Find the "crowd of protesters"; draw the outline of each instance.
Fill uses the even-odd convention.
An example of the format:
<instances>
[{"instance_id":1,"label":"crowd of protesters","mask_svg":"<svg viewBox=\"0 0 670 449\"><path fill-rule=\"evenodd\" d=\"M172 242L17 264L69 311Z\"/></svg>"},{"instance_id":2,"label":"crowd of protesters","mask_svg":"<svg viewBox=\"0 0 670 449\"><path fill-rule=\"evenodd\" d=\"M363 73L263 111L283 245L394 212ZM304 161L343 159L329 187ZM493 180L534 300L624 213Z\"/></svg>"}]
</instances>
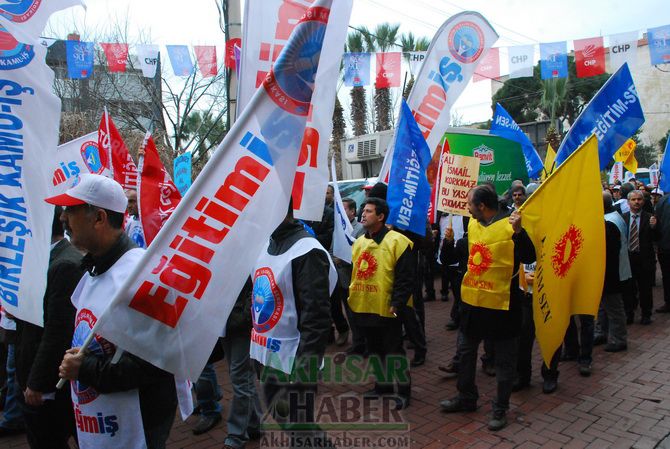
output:
<instances>
[{"instance_id":1,"label":"crowd of protesters","mask_svg":"<svg viewBox=\"0 0 670 449\"><path fill-rule=\"evenodd\" d=\"M483 343L482 370L497 380L497 392L488 426L493 432L505 427L511 393L530 387L534 332L532 301L536 254L518 209L539 185L514 181L505 195L499 197L492 185L479 185L468 192L469 217L444 214L421 236L386 225L389 213L384 183L368 186L363 205L345 197L343 205L354 232L352 263L331 256L334 222L333 187L329 185L322 221L309 223L294 219L290 204L285 219L274 232L232 310L225 331L193 388L196 398L194 434L206 433L222 422L222 401L228 404L226 448L239 448L261 436L264 418L287 424L314 423L320 371L328 344L335 344L350 357L368 358L393 367L375 376L373 388L363 394L367 399L389 397L398 411L411 406L411 370L426 363L425 302L436 301L435 278L441 278L440 300L453 298L449 321L444 325L457 343L451 362L438 368L446 378L457 378L457 396L435 404L445 413L476 410L479 397L475 378L479 345ZM170 374L96 336L94 345L86 352L77 350L90 327L141 257L144 241L139 224L135 192L122 190L118 183L98 175L84 175L80 183L63 194L46 200L56 205L42 329L3 313L2 384L0 438L25 432L30 448L67 448L72 438L82 447L165 447L176 412L181 385ZM662 190L633 181L602 186L606 243L605 278L598 316L573 316L563 343L548 365L542 364L543 392L551 395L558 387L558 363L577 360L582 377L593 373L593 345L604 344L605 352L627 351L627 326L636 322L649 326L655 313L670 313L670 205ZM472 241L489 244L498 270L489 281L496 284L496 294L482 290L471 260L475 256ZM226 358L233 396L224 399L216 374L215 365ZM654 310L651 293L659 260L665 303ZM284 301L281 317L273 315L272 289L281 291ZM303 435L327 443L329 438L315 426ZM55 389L59 378L71 380L71 388ZM405 353L406 346L414 349L411 360Z\"/></svg>"}]
</instances>

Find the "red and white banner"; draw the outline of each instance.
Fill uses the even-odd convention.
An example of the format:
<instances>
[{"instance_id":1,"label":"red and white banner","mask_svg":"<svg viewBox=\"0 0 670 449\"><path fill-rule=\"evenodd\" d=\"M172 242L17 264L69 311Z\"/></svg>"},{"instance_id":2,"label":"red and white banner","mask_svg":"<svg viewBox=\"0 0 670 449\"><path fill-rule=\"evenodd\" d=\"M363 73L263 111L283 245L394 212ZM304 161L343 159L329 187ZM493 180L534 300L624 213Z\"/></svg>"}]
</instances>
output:
<instances>
[{"instance_id":1,"label":"red and white banner","mask_svg":"<svg viewBox=\"0 0 670 449\"><path fill-rule=\"evenodd\" d=\"M194 46L194 50L200 71L203 77L212 77L217 75L218 68L217 63L216 46Z\"/></svg>"},{"instance_id":2,"label":"red and white banner","mask_svg":"<svg viewBox=\"0 0 670 449\"><path fill-rule=\"evenodd\" d=\"M313 92L320 88L312 82L322 63L339 69L352 1L318 0L296 23L291 36L272 70L176 209L147 250L136 270L127 280L93 330L113 343L182 379L197 379L225 325L231 310L260 252L266 245L271 234L285 218ZM341 38L337 45L339 52L326 59L322 47ZM273 314L279 320L283 309L278 297Z\"/></svg>"},{"instance_id":3,"label":"red and white banner","mask_svg":"<svg viewBox=\"0 0 670 449\"><path fill-rule=\"evenodd\" d=\"M149 246L165 223L174 211L181 200L181 195L161 162L157 149L151 135L147 134L144 145L144 156L140 158L138 170L140 174L137 187L138 209L146 245Z\"/></svg>"},{"instance_id":4,"label":"red and white banner","mask_svg":"<svg viewBox=\"0 0 670 449\"><path fill-rule=\"evenodd\" d=\"M225 68L236 69L238 66L237 61L235 55L235 47L241 50L242 45L240 38L229 39L227 42L226 40L225 51Z\"/></svg>"},{"instance_id":5,"label":"red and white banner","mask_svg":"<svg viewBox=\"0 0 670 449\"><path fill-rule=\"evenodd\" d=\"M0 300L4 309L13 316L39 326L43 324L43 301L46 285L54 208L43 200L50 195L52 175L52 165L55 159L58 142L61 102L52 92L54 73L45 63L47 49L41 45L28 45L21 43L0 25L0 40L2 47L0 54L0 101L2 107L0 161ZM0 9L5 10L11 6L7 1Z\"/></svg>"},{"instance_id":6,"label":"red and white banner","mask_svg":"<svg viewBox=\"0 0 670 449\"><path fill-rule=\"evenodd\" d=\"M107 153L107 161L111 160L109 167L113 178L125 189L135 190L137 187L138 170L126 146L111 117L105 109L99 125L99 148Z\"/></svg>"},{"instance_id":7,"label":"red and white banner","mask_svg":"<svg viewBox=\"0 0 670 449\"><path fill-rule=\"evenodd\" d=\"M624 176L624 171L623 162L615 162L612 167L609 177L609 184L614 184L618 181L623 182Z\"/></svg>"},{"instance_id":8,"label":"red and white banner","mask_svg":"<svg viewBox=\"0 0 670 449\"><path fill-rule=\"evenodd\" d=\"M473 81L476 82L486 80L496 79L500 77L500 69L499 48L495 47L490 49L477 68L473 77Z\"/></svg>"},{"instance_id":9,"label":"red and white banner","mask_svg":"<svg viewBox=\"0 0 670 449\"><path fill-rule=\"evenodd\" d=\"M86 6L82 0L4 0L0 6L0 24L14 36L16 40L24 43L31 44L36 43L44 29L49 18L53 13L74 6Z\"/></svg>"},{"instance_id":10,"label":"red and white banner","mask_svg":"<svg viewBox=\"0 0 670 449\"><path fill-rule=\"evenodd\" d=\"M342 7L332 8L330 23L338 24L331 31L333 40L326 40L321 50L321 63L315 79L309 82L316 87L313 93L307 127L304 134L293 193L294 216L300 219L320 221L322 217L329 175L328 170L328 153L332 128L332 117L338 80L340 75L339 65L346 37L346 31L339 24L348 20L353 0L344 0ZM309 2L296 2L292 0L246 0L243 27L241 69L238 89L237 112L239 116L265 78L268 72L286 44L293 29L307 9Z\"/></svg>"},{"instance_id":11,"label":"red and white banner","mask_svg":"<svg viewBox=\"0 0 670 449\"><path fill-rule=\"evenodd\" d=\"M128 59L128 44L124 43L100 43L106 56L109 72L125 72Z\"/></svg>"},{"instance_id":12,"label":"red and white banner","mask_svg":"<svg viewBox=\"0 0 670 449\"><path fill-rule=\"evenodd\" d=\"M104 151L100 151L98 140L98 132L96 131L58 146L54 163L52 163L50 168L52 188L49 196L54 196L63 193L73 185L81 173L90 173L99 174L110 177L110 173L108 166L107 153Z\"/></svg>"},{"instance_id":13,"label":"red and white banner","mask_svg":"<svg viewBox=\"0 0 670 449\"><path fill-rule=\"evenodd\" d=\"M581 78L595 76L605 73L605 51L602 37L595 37L586 39L574 40L575 60L576 71L577 77Z\"/></svg>"},{"instance_id":14,"label":"red and white banner","mask_svg":"<svg viewBox=\"0 0 670 449\"><path fill-rule=\"evenodd\" d=\"M401 53L397 52L391 52L387 53L376 53L376 74L375 87L378 89L383 88L400 87L401 69Z\"/></svg>"},{"instance_id":15,"label":"red and white banner","mask_svg":"<svg viewBox=\"0 0 670 449\"><path fill-rule=\"evenodd\" d=\"M437 31L427 51L426 57L407 100L408 105L412 111L418 125L432 152L436 150L449 124L451 108L465 88L472 77L478 65L498 38L498 35L485 18L477 12L464 11L449 18ZM387 180L394 152L395 135L387 150L380 172L379 180Z\"/></svg>"}]
</instances>

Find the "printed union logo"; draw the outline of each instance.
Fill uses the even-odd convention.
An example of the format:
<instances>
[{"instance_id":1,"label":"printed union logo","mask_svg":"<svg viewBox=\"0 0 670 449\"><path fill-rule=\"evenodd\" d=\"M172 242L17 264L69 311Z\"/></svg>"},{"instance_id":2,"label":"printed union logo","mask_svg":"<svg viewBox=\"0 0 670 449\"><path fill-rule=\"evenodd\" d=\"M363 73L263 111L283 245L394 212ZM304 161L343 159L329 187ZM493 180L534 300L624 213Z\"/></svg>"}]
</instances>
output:
<instances>
[{"instance_id":1,"label":"printed union logo","mask_svg":"<svg viewBox=\"0 0 670 449\"><path fill-rule=\"evenodd\" d=\"M0 70L14 70L28 65L34 57L34 49L32 45L28 45L18 42L4 27L0 26Z\"/></svg>"},{"instance_id":2,"label":"printed union logo","mask_svg":"<svg viewBox=\"0 0 670 449\"><path fill-rule=\"evenodd\" d=\"M448 43L449 49L454 58L463 63L472 63L478 60L482 53L484 48L484 35L480 27L476 24L470 21L465 21L456 25L449 34Z\"/></svg>"},{"instance_id":3,"label":"printed union logo","mask_svg":"<svg viewBox=\"0 0 670 449\"><path fill-rule=\"evenodd\" d=\"M574 225L570 225L568 229L554 245L554 252L551 259L554 273L560 278L564 278L568 273L574 262L581 251L584 241L581 230Z\"/></svg>"},{"instance_id":4,"label":"printed union logo","mask_svg":"<svg viewBox=\"0 0 670 449\"><path fill-rule=\"evenodd\" d=\"M371 278L376 272L378 265L376 258L370 253L365 250L360 256L356 263L356 268L357 270L356 277L361 280L367 280Z\"/></svg>"},{"instance_id":5,"label":"printed union logo","mask_svg":"<svg viewBox=\"0 0 670 449\"><path fill-rule=\"evenodd\" d=\"M473 150L473 156L478 158L480 161L480 165L485 166L494 164L494 150L484 145L481 145Z\"/></svg>"},{"instance_id":6,"label":"printed union logo","mask_svg":"<svg viewBox=\"0 0 670 449\"><path fill-rule=\"evenodd\" d=\"M256 331L260 333L264 333L270 330L275 326L282 316L284 305L283 296L275 280L274 274L270 268L266 267L262 267L255 271L252 298L252 308L253 326Z\"/></svg>"},{"instance_id":7,"label":"printed union logo","mask_svg":"<svg viewBox=\"0 0 670 449\"><path fill-rule=\"evenodd\" d=\"M72 347L80 347L84 342L90 333L97 320L93 312L87 309L82 309L77 315L75 322L75 328L72 340ZM78 404L86 404L91 402L98 397L98 392L93 388L79 381L75 381L72 385L78 400ZM114 346L106 340L96 335L92 340L87 350L97 355L112 354L115 350Z\"/></svg>"},{"instance_id":8,"label":"printed union logo","mask_svg":"<svg viewBox=\"0 0 670 449\"><path fill-rule=\"evenodd\" d=\"M10 21L18 23L27 21L37 12L43 0L6 0L0 4L0 14L10 20Z\"/></svg>"},{"instance_id":9,"label":"printed union logo","mask_svg":"<svg viewBox=\"0 0 670 449\"><path fill-rule=\"evenodd\" d=\"M474 275L479 276L486 272L490 267L493 261L492 253L488 246L482 242L475 242L470 249L470 255L468 259L468 271Z\"/></svg>"},{"instance_id":10,"label":"printed union logo","mask_svg":"<svg viewBox=\"0 0 670 449\"><path fill-rule=\"evenodd\" d=\"M328 19L328 10L323 8L310 8L295 28L291 38L265 79L263 85L270 98L281 108L294 115L304 116L308 114L315 81L315 77L319 61Z\"/></svg>"},{"instance_id":11,"label":"printed union logo","mask_svg":"<svg viewBox=\"0 0 670 449\"><path fill-rule=\"evenodd\" d=\"M102 174L105 168L101 159L99 149L97 142L91 141L86 141L82 146L80 150L81 155L84 162L86 166L91 173L98 174Z\"/></svg>"}]
</instances>

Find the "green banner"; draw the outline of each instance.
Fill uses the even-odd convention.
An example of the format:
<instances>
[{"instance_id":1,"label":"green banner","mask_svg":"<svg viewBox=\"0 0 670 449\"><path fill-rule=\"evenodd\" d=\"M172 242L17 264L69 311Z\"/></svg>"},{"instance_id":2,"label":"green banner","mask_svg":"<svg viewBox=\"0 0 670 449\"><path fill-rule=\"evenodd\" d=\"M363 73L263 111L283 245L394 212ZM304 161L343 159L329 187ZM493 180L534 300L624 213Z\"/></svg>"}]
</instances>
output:
<instances>
[{"instance_id":1,"label":"green banner","mask_svg":"<svg viewBox=\"0 0 670 449\"><path fill-rule=\"evenodd\" d=\"M513 180L520 179L526 185L529 181L522 151L519 143L496 136L474 131L450 132L444 134L451 154L479 157L480 161L479 176L478 180L480 185L486 182L492 182L500 196L508 190Z\"/></svg>"}]
</instances>

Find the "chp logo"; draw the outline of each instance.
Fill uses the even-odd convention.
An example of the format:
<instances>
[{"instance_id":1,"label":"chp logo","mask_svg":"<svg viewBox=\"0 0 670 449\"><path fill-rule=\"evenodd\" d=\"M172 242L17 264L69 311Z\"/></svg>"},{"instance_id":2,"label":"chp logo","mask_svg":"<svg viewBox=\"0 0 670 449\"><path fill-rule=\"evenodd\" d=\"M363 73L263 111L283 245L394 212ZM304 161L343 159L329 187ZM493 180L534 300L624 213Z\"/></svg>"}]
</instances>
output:
<instances>
[{"instance_id":1,"label":"chp logo","mask_svg":"<svg viewBox=\"0 0 670 449\"><path fill-rule=\"evenodd\" d=\"M484 35L480 27L472 21L464 21L454 26L449 34L448 43L449 49L454 58L463 63L472 63L477 61L483 52L484 44Z\"/></svg>"},{"instance_id":2,"label":"chp logo","mask_svg":"<svg viewBox=\"0 0 670 449\"><path fill-rule=\"evenodd\" d=\"M493 261L492 253L489 247L483 242L475 242L470 249L470 254L468 260L468 271L474 275L479 276L486 272L490 267Z\"/></svg>"},{"instance_id":3,"label":"chp logo","mask_svg":"<svg viewBox=\"0 0 670 449\"><path fill-rule=\"evenodd\" d=\"M17 41L4 27L0 26L0 70L13 70L26 66L31 62L35 55L33 46L24 44Z\"/></svg>"},{"instance_id":4,"label":"chp logo","mask_svg":"<svg viewBox=\"0 0 670 449\"><path fill-rule=\"evenodd\" d=\"M287 45L264 80L263 85L270 98L282 109L292 114L300 116L308 116L316 75L330 10L325 8L314 7L307 10L296 26Z\"/></svg>"},{"instance_id":5,"label":"chp logo","mask_svg":"<svg viewBox=\"0 0 670 449\"><path fill-rule=\"evenodd\" d=\"M284 301L282 293L275 281L274 272L268 267L263 267L256 270L254 276L254 280L252 296L252 310L253 326L256 332L261 333L267 332L273 328L282 317L284 305Z\"/></svg>"},{"instance_id":6,"label":"chp logo","mask_svg":"<svg viewBox=\"0 0 670 449\"><path fill-rule=\"evenodd\" d=\"M490 148L485 145L481 145L473 150L473 156L478 158L480 161L480 165L485 166L494 164L494 151Z\"/></svg>"},{"instance_id":7,"label":"chp logo","mask_svg":"<svg viewBox=\"0 0 670 449\"><path fill-rule=\"evenodd\" d=\"M551 259L553 271L557 277L562 278L566 276L583 247L584 240L582 235L582 231L574 225L570 225L568 229L554 245L554 252Z\"/></svg>"},{"instance_id":8,"label":"chp logo","mask_svg":"<svg viewBox=\"0 0 670 449\"><path fill-rule=\"evenodd\" d=\"M0 14L11 21L17 23L25 22L26 21L33 17L41 5L42 0L5 0L0 3Z\"/></svg>"}]
</instances>

